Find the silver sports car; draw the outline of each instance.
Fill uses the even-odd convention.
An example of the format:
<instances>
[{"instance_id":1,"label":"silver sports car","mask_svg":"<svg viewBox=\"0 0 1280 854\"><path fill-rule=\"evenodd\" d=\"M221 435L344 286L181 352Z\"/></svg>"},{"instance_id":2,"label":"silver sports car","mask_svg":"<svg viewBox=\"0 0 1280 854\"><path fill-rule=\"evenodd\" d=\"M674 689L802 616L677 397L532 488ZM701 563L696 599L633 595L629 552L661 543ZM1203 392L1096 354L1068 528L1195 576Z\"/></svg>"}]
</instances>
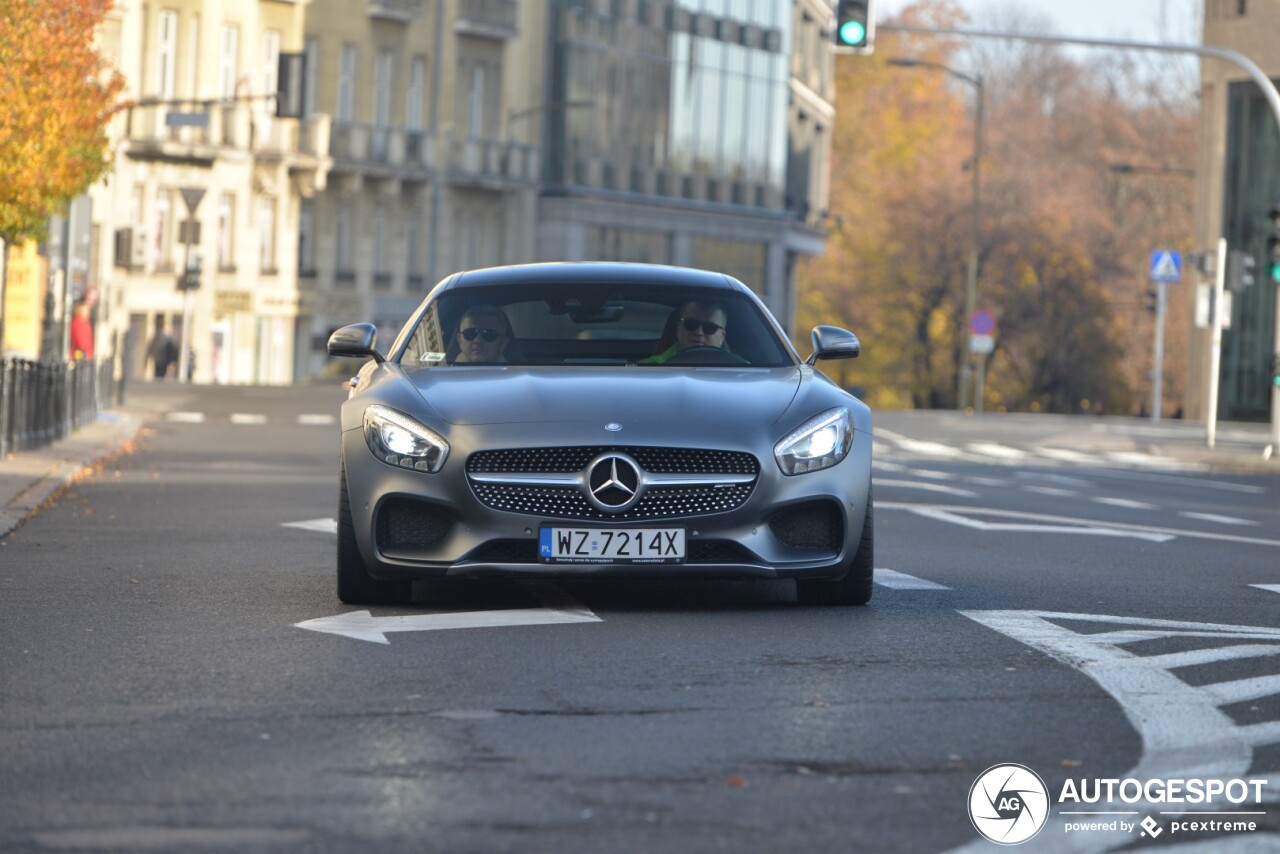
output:
<instances>
[{"instance_id":1,"label":"silver sports car","mask_svg":"<svg viewBox=\"0 0 1280 854\"><path fill-rule=\"evenodd\" d=\"M870 409L813 368L816 360L856 357L861 347L853 333L827 325L813 329L813 355L801 360L764 304L743 283L722 274L674 267L611 263L552 263L454 273L432 290L383 356L372 324L346 326L333 334L327 347L332 356L367 357L342 408L337 574L338 597L351 605L406 602L413 579L510 576L794 579L802 603L861 605L871 597L873 565L872 442Z\"/></svg>"}]
</instances>

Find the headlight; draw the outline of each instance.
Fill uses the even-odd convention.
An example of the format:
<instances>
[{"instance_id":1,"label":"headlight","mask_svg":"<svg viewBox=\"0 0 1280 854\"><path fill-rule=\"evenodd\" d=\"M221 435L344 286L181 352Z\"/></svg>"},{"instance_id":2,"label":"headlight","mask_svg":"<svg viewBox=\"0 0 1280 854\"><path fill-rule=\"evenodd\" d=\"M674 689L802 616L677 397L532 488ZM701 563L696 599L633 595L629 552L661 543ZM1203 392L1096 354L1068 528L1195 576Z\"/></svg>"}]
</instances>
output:
<instances>
[{"instance_id":1,"label":"headlight","mask_svg":"<svg viewBox=\"0 0 1280 854\"><path fill-rule=\"evenodd\" d=\"M442 468L449 450L448 443L438 434L411 418L393 409L379 405L371 405L364 411L364 430L366 441L372 452L382 461L394 466L431 473L437 472Z\"/></svg>"},{"instance_id":2,"label":"headlight","mask_svg":"<svg viewBox=\"0 0 1280 854\"><path fill-rule=\"evenodd\" d=\"M775 445L775 457L782 471L789 476L826 468L837 464L846 457L852 445L853 429L851 416L847 409L837 408L823 413L809 420Z\"/></svg>"}]
</instances>

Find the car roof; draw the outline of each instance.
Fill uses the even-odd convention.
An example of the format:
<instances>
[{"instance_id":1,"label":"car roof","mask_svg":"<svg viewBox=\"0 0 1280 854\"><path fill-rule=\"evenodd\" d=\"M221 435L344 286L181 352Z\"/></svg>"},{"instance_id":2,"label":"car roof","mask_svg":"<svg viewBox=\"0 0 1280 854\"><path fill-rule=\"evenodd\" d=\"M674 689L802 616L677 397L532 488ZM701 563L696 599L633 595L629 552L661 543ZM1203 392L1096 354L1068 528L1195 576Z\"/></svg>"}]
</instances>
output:
<instances>
[{"instance_id":1,"label":"car roof","mask_svg":"<svg viewBox=\"0 0 1280 854\"><path fill-rule=\"evenodd\" d=\"M746 286L723 273L674 266L616 262L548 262L505 266L459 272L443 285L442 290L480 286L522 284L559 284L611 282L679 288L697 287L734 291L747 291Z\"/></svg>"}]
</instances>

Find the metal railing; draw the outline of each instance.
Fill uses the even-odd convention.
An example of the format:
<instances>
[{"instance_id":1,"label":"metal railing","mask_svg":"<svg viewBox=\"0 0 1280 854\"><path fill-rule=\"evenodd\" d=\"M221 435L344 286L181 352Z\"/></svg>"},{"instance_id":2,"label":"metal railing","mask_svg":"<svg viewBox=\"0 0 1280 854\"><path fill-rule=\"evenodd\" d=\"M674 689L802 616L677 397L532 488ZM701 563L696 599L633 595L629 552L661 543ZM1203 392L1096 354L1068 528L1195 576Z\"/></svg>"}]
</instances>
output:
<instances>
[{"instance_id":1,"label":"metal railing","mask_svg":"<svg viewBox=\"0 0 1280 854\"><path fill-rule=\"evenodd\" d=\"M125 385L123 379L116 379L115 360L101 361L88 360L68 363L40 362L22 359L0 360L0 459L12 452L28 451L49 445L96 419L99 410L124 401Z\"/></svg>"}]
</instances>

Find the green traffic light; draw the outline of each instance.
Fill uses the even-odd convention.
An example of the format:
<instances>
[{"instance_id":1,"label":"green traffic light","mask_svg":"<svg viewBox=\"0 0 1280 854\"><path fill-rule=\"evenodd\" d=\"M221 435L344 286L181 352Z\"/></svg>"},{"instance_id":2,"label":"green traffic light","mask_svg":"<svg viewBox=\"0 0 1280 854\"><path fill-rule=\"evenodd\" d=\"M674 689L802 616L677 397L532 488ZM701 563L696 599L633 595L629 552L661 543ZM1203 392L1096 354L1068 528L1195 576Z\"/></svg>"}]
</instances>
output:
<instances>
[{"instance_id":1,"label":"green traffic light","mask_svg":"<svg viewBox=\"0 0 1280 854\"><path fill-rule=\"evenodd\" d=\"M867 32L865 25L858 21L847 21L840 26L839 31L840 40L843 44L850 45L859 45L865 40Z\"/></svg>"},{"instance_id":2,"label":"green traffic light","mask_svg":"<svg viewBox=\"0 0 1280 854\"><path fill-rule=\"evenodd\" d=\"M1270 270L1271 276L1274 282L1280 283L1280 264L1272 264Z\"/></svg>"}]
</instances>

